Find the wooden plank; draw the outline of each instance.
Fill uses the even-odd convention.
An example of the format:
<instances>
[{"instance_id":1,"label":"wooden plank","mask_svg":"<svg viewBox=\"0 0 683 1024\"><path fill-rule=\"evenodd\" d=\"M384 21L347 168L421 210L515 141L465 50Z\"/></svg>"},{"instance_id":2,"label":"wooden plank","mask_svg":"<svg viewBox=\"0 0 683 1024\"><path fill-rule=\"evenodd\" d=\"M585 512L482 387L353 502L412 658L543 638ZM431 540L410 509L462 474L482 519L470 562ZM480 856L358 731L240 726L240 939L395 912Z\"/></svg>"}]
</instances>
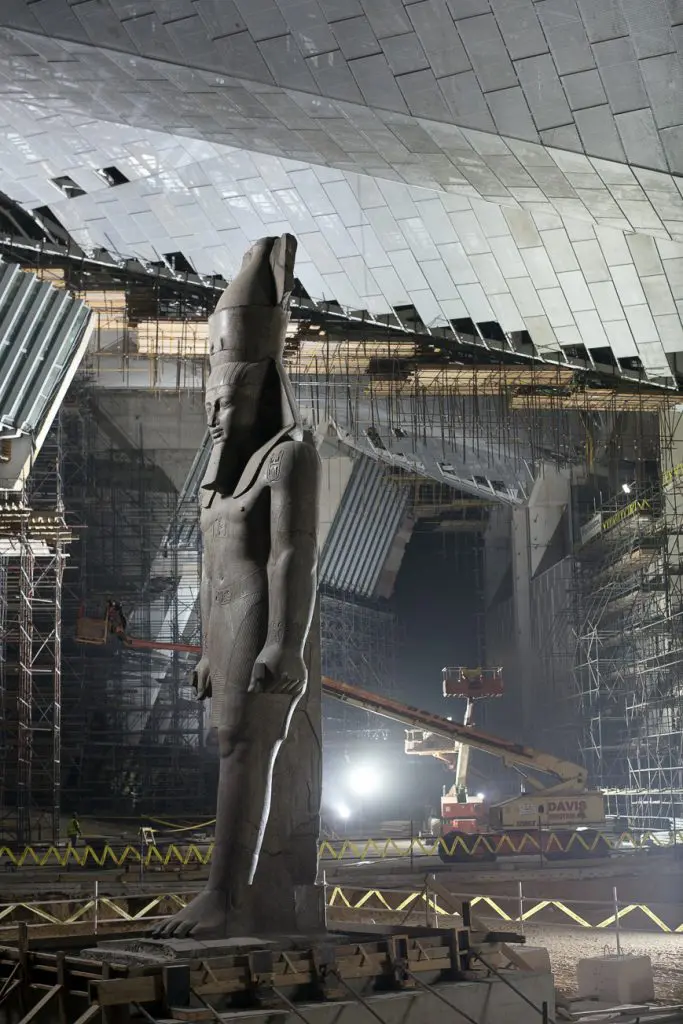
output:
<instances>
[{"instance_id":1,"label":"wooden plank","mask_svg":"<svg viewBox=\"0 0 683 1024\"><path fill-rule=\"evenodd\" d=\"M59 1024L68 1024L66 997L66 981L65 954L62 950L56 953L56 971L57 983L60 989L58 1008Z\"/></svg>"},{"instance_id":2,"label":"wooden plank","mask_svg":"<svg viewBox=\"0 0 683 1024\"><path fill-rule=\"evenodd\" d=\"M170 1007L169 1011L172 1015L172 1021L195 1022L201 1022L215 1020L215 1018L211 1011L205 1008Z\"/></svg>"},{"instance_id":3,"label":"wooden plank","mask_svg":"<svg viewBox=\"0 0 683 1024\"><path fill-rule=\"evenodd\" d=\"M56 985L51 988L19 1022L19 1024L29 1024L36 1019L44 1008L51 1002L54 997L58 995L61 989L62 985Z\"/></svg>"},{"instance_id":4,"label":"wooden plank","mask_svg":"<svg viewBox=\"0 0 683 1024\"><path fill-rule=\"evenodd\" d=\"M99 1003L102 1007L128 1004L132 1002L154 1002L160 1000L162 993L162 980L160 974L140 977L115 979L96 982L92 985L96 990Z\"/></svg>"},{"instance_id":5,"label":"wooden plank","mask_svg":"<svg viewBox=\"0 0 683 1024\"><path fill-rule=\"evenodd\" d=\"M90 1022L94 1021L101 1015L101 1008L98 1003L94 1003L89 1006L87 1010L72 1023L75 1024L90 1024Z\"/></svg>"},{"instance_id":6,"label":"wooden plank","mask_svg":"<svg viewBox=\"0 0 683 1024\"><path fill-rule=\"evenodd\" d=\"M2 1002L4 1003L9 1001L11 994L17 990L21 984L20 978L15 979L2 990Z\"/></svg>"},{"instance_id":7,"label":"wooden plank","mask_svg":"<svg viewBox=\"0 0 683 1024\"><path fill-rule=\"evenodd\" d=\"M21 984L19 990L19 1000L20 1012L25 1013L27 1009L29 985L29 947L28 926L26 922L18 922L18 942Z\"/></svg>"}]
</instances>

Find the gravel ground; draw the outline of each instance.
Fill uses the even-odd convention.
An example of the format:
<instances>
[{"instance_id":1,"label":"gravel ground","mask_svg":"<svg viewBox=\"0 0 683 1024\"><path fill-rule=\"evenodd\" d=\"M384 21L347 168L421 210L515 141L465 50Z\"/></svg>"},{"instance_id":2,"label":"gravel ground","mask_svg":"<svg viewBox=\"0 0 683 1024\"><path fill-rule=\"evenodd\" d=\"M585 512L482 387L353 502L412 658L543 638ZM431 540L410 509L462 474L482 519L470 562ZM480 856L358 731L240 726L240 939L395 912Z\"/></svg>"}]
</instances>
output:
<instances>
[{"instance_id":1,"label":"gravel ground","mask_svg":"<svg viewBox=\"0 0 683 1024\"><path fill-rule=\"evenodd\" d=\"M579 959L616 953L616 943L614 933L576 928L552 928L545 926L533 926L526 924L525 929L528 944L548 947L557 986L567 993L574 993L576 988L576 964ZM656 996L658 1000L669 1002L683 1002L683 936L679 934L667 934L621 930L621 953L649 956L652 961Z\"/></svg>"}]
</instances>

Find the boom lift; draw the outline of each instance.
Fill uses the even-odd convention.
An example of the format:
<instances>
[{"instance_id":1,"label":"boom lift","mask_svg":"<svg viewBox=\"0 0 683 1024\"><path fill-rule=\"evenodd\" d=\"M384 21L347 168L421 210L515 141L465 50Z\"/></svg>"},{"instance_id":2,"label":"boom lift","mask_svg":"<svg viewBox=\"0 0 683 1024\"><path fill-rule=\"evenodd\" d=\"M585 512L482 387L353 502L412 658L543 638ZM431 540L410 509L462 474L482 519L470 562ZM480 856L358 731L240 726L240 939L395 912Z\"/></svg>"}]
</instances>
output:
<instances>
[{"instance_id":1,"label":"boom lift","mask_svg":"<svg viewBox=\"0 0 683 1024\"><path fill-rule=\"evenodd\" d=\"M444 860L463 860L473 855L485 859L494 859L492 848L500 855L538 852L538 846L525 844L524 839L531 832L541 835L541 844L549 856L548 836L560 838L558 856L576 828L584 828L584 843L572 850L571 856L580 856L588 839L598 835L594 830L605 825L604 801L601 792L588 790L586 769L556 756L482 732L467 724L459 724L441 716L324 676L321 686L324 694L357 708L397 722L425 736L445 740L453 757L461 747L472 747L499 758L505 766L517 770L529 791L497 804L482 804L480 813L475 814L476 831L453 827L444 834L445 843L460 836L463 840L450 856L446 850L441 855ZM134 649L175 651L200 654L200 649L197 645L146 640L128 634L114 602L110 602L105 620L78 616L75 639L80 642L103 645L112 633L126 646ZM444 688L451 686L451 695L463 696L453 689L454 681L444 669ZM607 842L598 845L592 855L608 855ZM482 836L488 837L489 843L476 842ZM501 693L501 676L495 685ZM515 835L521 840L521 846L515 842ZM537 775L547 776L544 782ZM454 827L459 819L450 822Z\"/></svg>"},{"instance_id":2,"label":"boom lift","mask_svg":"<svg viewBox=\"0 0 683 1024\"><path fill-rule=\"evenodd\" d=\"M405 751L407 755L431 756L445 763L454 774L454 782L441 798L440 835L446 825L449 832L455 828L467 833L473 833L481 830L485 808L483 794L469 794L467 783L469 763L470 745L461 741L448 741L443 737L422 729L406 730ZM503 696L503 677L502 668L480 668L470 669L460 666L442 669L442 690L444 698L464 698L467 704L462 725L467 728L474 726L474 714L476 701Z\"/></svg>"}]
</instances>

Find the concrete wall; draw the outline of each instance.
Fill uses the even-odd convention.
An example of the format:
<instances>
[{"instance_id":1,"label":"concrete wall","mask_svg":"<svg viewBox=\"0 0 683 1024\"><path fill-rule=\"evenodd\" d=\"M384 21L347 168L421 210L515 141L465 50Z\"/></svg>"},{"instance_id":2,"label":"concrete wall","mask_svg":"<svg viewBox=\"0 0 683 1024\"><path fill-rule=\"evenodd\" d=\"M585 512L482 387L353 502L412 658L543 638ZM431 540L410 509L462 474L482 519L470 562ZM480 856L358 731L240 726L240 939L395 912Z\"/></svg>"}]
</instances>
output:
<instances>
[{"instance_id":1,"label":"concrete wall","mask_svg":"<svg viewBox=\"0 0 683 1024\"><path fill-rule=\"evenodd\" d=\"M493 509L485 537L485 581L487 616L487 658L489 665L503 665L506 693L500 708L492 708L491 717L506 734L536 745L545 736L553 747L558 742L555 736L561 717L568 726L573 715L567 704L571 677L567 664L566 615L571 568L567 559L567 512L570 495L569 474L547 466L534 484L527 505L511 509Z\"/></svg>"},{"instance_id":2,"label":"concrete wall","mask_svg":"<svg viewBox=\"0 0 683 1024\"><path fill-rule=\"evenodd\" d=\"M531 587L531 611L533 658L533 670L529 677L531 692L530 706L533 710L534 733L533 746L558 754L563 754L569 759L578 760L579 728L572 667L574 659L573 610L573 558L567 556L533 579Z\"/></svg>"},{"instance_id":3,"label":"concrete wall","mask_svg":"<svg viewBox=\"0 0 683 1024\"><path fill-rule=\"evenodd\" d=\"M160 394L149 391L99 389L97 395L97 406L114 429L110 431L112 442L120 446L126 442L133 448L142 448L151 460L165 472L176 489L180 490L205 433L206 426L202 394L196 391L177 394ZM103 432L107 434L107 423L102 423Z\"/></svg>"}]
</instances>

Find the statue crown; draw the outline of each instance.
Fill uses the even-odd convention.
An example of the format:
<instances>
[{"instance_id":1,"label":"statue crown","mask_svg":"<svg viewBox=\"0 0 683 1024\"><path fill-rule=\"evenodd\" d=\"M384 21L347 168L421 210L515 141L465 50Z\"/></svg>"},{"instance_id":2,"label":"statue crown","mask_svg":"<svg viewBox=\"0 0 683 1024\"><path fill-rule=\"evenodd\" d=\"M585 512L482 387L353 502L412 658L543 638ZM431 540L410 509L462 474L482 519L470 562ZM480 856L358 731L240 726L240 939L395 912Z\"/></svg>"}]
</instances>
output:
<instances>
[{"instance_id":1,"label":"statue crown","mask_svg":"<svg viewBox=\"0 0 683 1024\"><path fill-rule=\"evenodd\" d=\"M279 362L283 355L288 314L289 299L294 283L293 273L296 239L288 233L279 238L269 237L257 240L245 254L240 271L225 289L209 322L209 353L212 366L224 362L257 362L270 357Z\"/></svg>"},{"instance_id":2,"label":"statue crown","mask_svg":"<svg viewBox=\"0 0 683 1024\"><path fill-rule=\"evenodd\" d=\"M280 307L237 306L220 308L209 320L209 354L211 365L217 365L224 362L257 362L269 358L280 361L283 356L288 318L288 312Z\"/></svg>"}]
</instances>

